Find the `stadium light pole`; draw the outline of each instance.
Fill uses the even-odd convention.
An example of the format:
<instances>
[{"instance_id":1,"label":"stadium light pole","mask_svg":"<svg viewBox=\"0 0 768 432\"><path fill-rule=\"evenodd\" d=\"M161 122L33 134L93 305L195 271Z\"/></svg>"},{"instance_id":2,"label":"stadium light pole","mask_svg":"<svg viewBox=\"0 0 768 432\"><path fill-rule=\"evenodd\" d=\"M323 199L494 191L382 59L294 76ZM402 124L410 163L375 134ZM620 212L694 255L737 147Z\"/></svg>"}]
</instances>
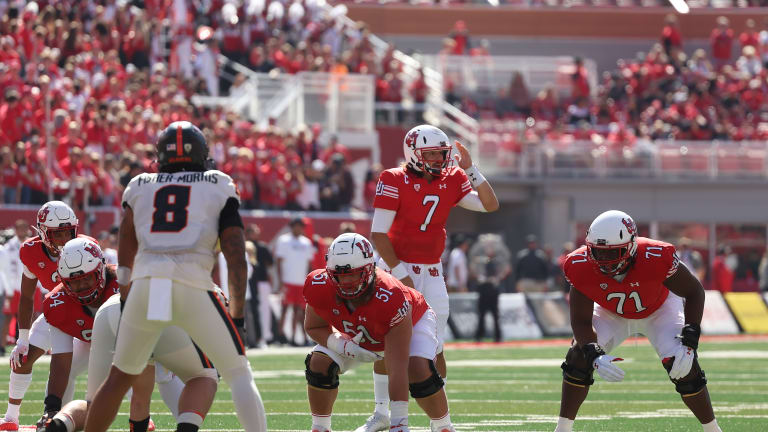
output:
<instances>
[{"instance_id":1,"label":"stadium light pole","mask_svg":"<svg viewBox=\"0 0 768 432\"><path fill-rule=\"evenodd\" d=\"M689 13L690 9L685 0L669 0L671 4L676 11L681 14L685 14Z\"/></svg>"}]
</instances>

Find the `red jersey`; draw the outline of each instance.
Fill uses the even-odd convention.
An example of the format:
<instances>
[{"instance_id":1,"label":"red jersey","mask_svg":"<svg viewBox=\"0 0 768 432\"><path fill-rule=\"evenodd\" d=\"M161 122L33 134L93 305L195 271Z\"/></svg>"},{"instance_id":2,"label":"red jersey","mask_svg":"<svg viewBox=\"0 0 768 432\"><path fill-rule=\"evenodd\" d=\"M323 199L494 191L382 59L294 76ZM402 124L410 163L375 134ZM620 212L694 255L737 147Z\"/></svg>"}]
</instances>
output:
<instances>
[{"instance_id":1,"label":"red jersey","mask_svg":"<svg viewBox=\"0 0 768 432\"><path fill-rule=\"evenodd\" d=\"M59 279L57 271L58 257L53 257L49 255L40 237L36 236L25 241L19 251L20 259L25 268L24 274L31 279L30 273L38 280L42 287L49 291L54 289L59 283ZM98 244L96 240L88 236L80 234L78 237L87 239Z\"/></svg>"},{"instance_id":2,"label":"red jersey","mask_svg":"<svg viewBox=\"0 0 768 432\"><path fill-rule=\"evenodd\" d=\"M90 342L95 313L95 309L93 310L87 306L80 303L74 298L65 293L61 284L58 284L51 292L47 294L43 303L43 312L48 323L59 330L73 337L81 340L85 342ZM99 305L103 303L113 295L119 293L119 286L116 279L112 279L107 282L105 287L101 294Z\"/></svg>"},{"instance_id":3,"label":"red jersey","mask_svg":"<svg viewBox=\"0 0 768 432\"><path fill-rule=\"evenodd\" d=\"M679 261L673 245L664 242L638 236L638 246L635 259L622 281L618 281L611 276L603 274L587 259L587 246L582 246L567 256L562 266L566 278L574 288L604 308L624 318L631 319L639 319L647 317L661 307L669 294L669 290L662 284L665 280L675 274L679 266Z\"/></svg>"},{"instance_id":4,"label":"red jersey","mask_svg":"<svg viewBox=\"0 0 768 432\"><path fill-rule=\"evenodd\" d=\"M374 294L367 303L356 308L354 312L350 312L344 302L337 295L336 289L329 281L326 269L316 269L308 275L305 282L303 292L306 303L314 309L316 313L339 331L353 337L361 331L364 335L359 346L372 351L379 352L385 350L385 337L389 330L403 320L410 309L413 323L417 322L429 308L422 294L412 288L406 286L384 271L377 268Z\"/></svg>"},{"instance_id":5,"label":"red jersey","mask_svg":"<svg viewBox=\"0 0 768 432\"><path fill-rule=\"evenodd\" d=\"M403 167L385 170L380 175L373 204L374 208L379 208L396 211L396 215L388 235L398 259L412 264L434 264L439 262L445 246L446 234L445 225L451 209L466 195L473 190L468 178L462 169L452 165L441 179L434 179L430 182L408 171Z\"/></svg>"}]
</instances>

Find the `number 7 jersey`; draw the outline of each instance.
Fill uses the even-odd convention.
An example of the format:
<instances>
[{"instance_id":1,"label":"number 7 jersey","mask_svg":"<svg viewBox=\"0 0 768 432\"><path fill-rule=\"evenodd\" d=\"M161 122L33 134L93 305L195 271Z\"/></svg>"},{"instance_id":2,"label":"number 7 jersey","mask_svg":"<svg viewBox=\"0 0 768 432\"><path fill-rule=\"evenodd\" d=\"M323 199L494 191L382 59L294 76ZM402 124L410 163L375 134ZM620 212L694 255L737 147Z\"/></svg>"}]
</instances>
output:
<instances>
[{"instance_id":1,"label":"number 7 jersey","mask_svg":"<svg viewBox=\"0 0 768 432\"><path fill-rule=\"evenodd\" d=\"M166 278L203 289L210 290L213 286L211 275L214 263L214 251L219 235L219 219L222 211L229 200L236 200L239 204L239 195L233 180L226 174L216 169L203 172L147 173L138 175L131 180L123 195L123 206L131 207L139 246L132 272L132 280L149 277Z\"/></svg>"},{"instance_id":2,"label":"number 7 jersey","mask_svg":"<svg viewBox=\"0 0 768 432\"><path fill-rule=\"evenodd\" d=\"M624 318L631 319L639 319L647 317L661 307L669 294L664 281L676 273L680 264L673 245L664 242L638 236L638 247L634 260L621 282L600 272L595 264L587 258L587 247L583 246L569 254L563 264L563 271L566 278L574 288L604 308Z\"/></svg>"},{"instance_id":3,"label":"number 7 jersey","mask_svg":"<svg viewBox=\"0 0 768 432\"><path fill-rule=\"evenodd\" d=\"M430 182L403 167L385 170L380 174L373 206L377 208L396 211L396 216L388 234L396 255L399 259L408 263L429 264L438 263L445 247L446 234L445 225L451 209L466 195L473 190L468 178L462 169L452 166L447 169L445 175L440 179L435 179Z\"/></svg>"}]
</instances>

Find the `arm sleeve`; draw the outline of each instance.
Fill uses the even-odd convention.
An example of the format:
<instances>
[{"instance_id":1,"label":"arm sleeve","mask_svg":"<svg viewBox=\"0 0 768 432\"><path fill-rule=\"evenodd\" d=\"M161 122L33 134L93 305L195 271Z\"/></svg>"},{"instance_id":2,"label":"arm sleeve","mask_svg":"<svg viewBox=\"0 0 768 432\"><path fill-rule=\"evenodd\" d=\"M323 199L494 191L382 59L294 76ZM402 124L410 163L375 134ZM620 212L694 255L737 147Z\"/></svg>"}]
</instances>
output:
<instances>
[{"instance_id":1,"label":"arm sleeve","mask_svg":"<svg viewBox=\"0 0 768 432\"><path fill-rule=\"evenodd\" d=\"M458 207L459 206L466 209L471 211L482 212L487 212L479 197L478 193L476 191L472 191L463 196L458 203Z\"/></svg>"},{"instance_id":2,"label":"arm sleeve","mask_svg":"<svg viewBox=\"0 0 768 432\"><path fill-rule=\"evenodd\" d=\"M238 210L239 208L239 199L229 196L223 209L221 210L219 218L219 234L225 229L229 227L238 227L243 228L244 226Z\"/></svg>"},{"instance_id":3,"label":"arm sleeve","mask_svg":"<svg viewBox=\"0 0 768 432\"><path fill-rule=\"evenodd\" d=\"M380 175L377 185L374 200L373 207L378 209L379 208L395 211L399 208L399 197L400 193L397 178L391 171L383 171Z\"/></svg>"},{"instance_id":4,"label":"arm sleeve","mask_svg":"<svg viewBox=\"0 0 768 432\"><path fill-rule=\"evenodd\" d=\"M67 353L73 352L73 337L67 334L55 327L51 325L50 327L51 349L52 354L56 354Z\"/></svg>"},{"instance_id":5,"label":"arm sleeve","mask_svg":"<svg viewBox=\"0 0 768 432\"><path fill-rule=\"evenodd\" d=\"M388 233L394 221L396 215L396 211L380 208L375 208L373 217L372 221L371 232L384 233Z\"/></svg>"}]
</instances>

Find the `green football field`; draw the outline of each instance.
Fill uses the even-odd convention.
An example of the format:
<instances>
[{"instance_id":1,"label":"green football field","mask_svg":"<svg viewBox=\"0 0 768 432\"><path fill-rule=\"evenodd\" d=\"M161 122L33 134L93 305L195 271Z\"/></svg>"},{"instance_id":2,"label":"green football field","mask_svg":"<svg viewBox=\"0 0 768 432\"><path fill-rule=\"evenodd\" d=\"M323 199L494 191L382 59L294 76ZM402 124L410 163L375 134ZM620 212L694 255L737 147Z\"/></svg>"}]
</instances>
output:
<instances>
[{"instance_id":1,"label":"green football field","mask_svg":"<svg viewBox=\"0 0 768 432\"><path fill-rule=\"evenodd\" d=\"M448 347L449 377L447 386L452 418L458 431L553 431L558 414L561 382L560 363L568 346L548 342L487 348ZM683 404L650 346L641 342L628 341L612 354L625 358L620 365L628 373L622 383L605 383L595 374L595 382L575 424L576 431L696 431L702 428ZM724 431L766 431L768 425L768 337L750 340L703 340L700 346L701 365L706 372L718 422ZM306 349L279 349L262 351L251 357L254 373L267 410L270 431L308 431L311 425L303 374ZM340 394L335 406L333 425L334 431L349 431L363 423L372 409L372 377L370 365L341 376ZM240 431L227 385L222 382L213 406L201 431ZM22 424L33 424L41 412L48 366L42 363L35 372L35 378L22 409ZM174 423L156 390L153 396L152 416L159 430L174 431ZM428 431L428 420L412 401L410 422L413 430ZM127 430L127 402L112 430ZM7 398L7 362L2 377L2 396ZM78 380L78 395L82 395L85 379Z\"/></svg>"}]
</instances>

